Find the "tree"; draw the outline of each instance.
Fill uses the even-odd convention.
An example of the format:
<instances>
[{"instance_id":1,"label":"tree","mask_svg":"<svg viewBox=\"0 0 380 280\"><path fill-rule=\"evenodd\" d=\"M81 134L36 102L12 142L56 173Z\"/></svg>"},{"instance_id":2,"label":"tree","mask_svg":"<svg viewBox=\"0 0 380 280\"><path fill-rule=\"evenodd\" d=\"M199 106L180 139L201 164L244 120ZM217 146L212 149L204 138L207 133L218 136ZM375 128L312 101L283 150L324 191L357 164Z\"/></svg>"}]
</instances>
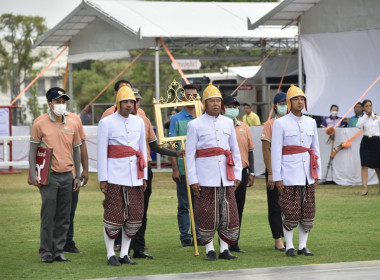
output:
<instances>
[{"instance_id":1,"label":"tree","mask_svg":"<svg viewBox=\"0 0 380 280\"><path fill-rule=\"evenodd\" d=\"M39 39L43 33L47 31L47 27L44 18L37 16L28 16L8 14L4 14L0 16L0 34L4 34L0 41L0 73L4 73L0 77L0 83L3 85L10 85L11 91L11 99L13 100L20 91L20 85L27 79L28 75L32 69L34 63L38 62L47 57L47 52L41 51L33 55L31 49L33 42ZM14 122L17 123L15 113L14 116Z\"/></svg>"}]
</instances>

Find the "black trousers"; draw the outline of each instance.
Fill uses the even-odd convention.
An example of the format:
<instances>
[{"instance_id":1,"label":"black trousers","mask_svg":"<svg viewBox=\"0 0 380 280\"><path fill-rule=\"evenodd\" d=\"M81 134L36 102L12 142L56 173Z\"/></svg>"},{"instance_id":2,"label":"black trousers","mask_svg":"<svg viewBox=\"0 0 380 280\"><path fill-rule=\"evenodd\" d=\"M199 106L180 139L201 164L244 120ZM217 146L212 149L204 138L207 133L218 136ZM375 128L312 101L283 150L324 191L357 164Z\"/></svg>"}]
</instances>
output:
<instances>
[{"instance_id":1,"label":"black trousers","mask_svg":"<svg viewBox=\"0 0 380 280\"><path fill-rule=\"evenodd\" d=\"M142 225L135 235L131 242L130 248L134 250L135 252L140 251L144 251L145 245L145 233L147 225L147 213L149 204L149 200L152 192L152 185L153 173L151 167L148 167L148 174L147 187L144 193L144 214L142 220Z\"/></svg>"},{"instance_id":2,"label":"black trousers","mask_svg":"<svg viewBox=\"0 0 380 280\"><path fill-rule=\"evenodd\" d=\"M235 192L235 195L237 206L239 218L239 234L238 241L240 236L240 232L242 221L242 217L245 204L246 196L247 185L248 179L249 174L247 173L249 172L248 167L242 170L242 179L238 187Z\"/></svg>"},{"instance_id":3,"label":"black trousers","mask_svg":"<svg viewBox=\"0 0 380 280\"><path fill-rule=\"evenodd\" d=\"M281 214L282 212L280 207L278 203L279 198L279 194L277 189L276 187L272 190L266 188L267 192L268 212L268 218L273 238L276 239L283 237L282 219ZM266 184L268 181L268 174L266 169L265 175L266 179Z\"/></svg>"},{"instance_id":4,"label":"black trousers","mask_svg":"<svg viewBox=\"0 0 380 280\"><path fill-rule=\"evenodd\" d=\"M72 192L72 200L70 216L70 224L69 229L67 233L66 242L67 245L71 246L75 245L75 243L73 239L74 237L74 224L75 212L78 204L79 196L79 191L77 192Z\"/></svg>"}]
</instances>

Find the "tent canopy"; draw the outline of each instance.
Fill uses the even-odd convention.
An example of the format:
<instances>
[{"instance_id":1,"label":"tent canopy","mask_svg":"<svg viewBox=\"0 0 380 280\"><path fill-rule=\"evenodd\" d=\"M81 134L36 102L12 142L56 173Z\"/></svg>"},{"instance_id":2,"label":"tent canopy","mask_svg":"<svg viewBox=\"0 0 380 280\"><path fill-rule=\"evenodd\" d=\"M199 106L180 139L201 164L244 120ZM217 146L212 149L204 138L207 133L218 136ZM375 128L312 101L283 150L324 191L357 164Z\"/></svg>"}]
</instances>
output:
<instances>
[{"instance_id":1,"label":"tent canopy","mask_svg":"<svg viewBox=\"0 0 380 280\"><path fill-rule=\"evenodd\" d=\"M376 0L285 0L261 18L249 22L249 28L254 28L260 25L283 24L297 24L297 18L300 18L300 28L302 52L306 77L306 88L305 92L307 96L309 113L319 115L329 115L330 104L337 104L340 108L339 116L343 115L355 104L357 100L375 80L380 74L380 54L378 50L380 43L380 22L378 18L380 11L380 2ZM373 104L380 104L380 83L377 83L365 97L372 100ZM375 106L374 109L377 113L380 109ZM352 110L347 117L354 115Z\"/></svg>"},{"instance_id":2,"label":"tent canopy","mask_svg":"<svg viewBox=\"0 0 380 280\"><path fill-rule=\"evenodd\" d=\"M128 50L145 48L151 46L155 38L161 37L170 49L183 48L244 48L249 49L260 46L262 39L266 39L266 44L278 47L287 47L291 44L295 45L295 37L297 33L297 28L282 29L274 26L260 27L252 31L247 29L247 18L258 19L277 6L279 3L249 3L239 2L235 3L205 2L155 2L112 0L84 0L81 4L39 40L34 46L63 46L70 40L69 62L74 63L89 59L119 59L128 57Z\"/></svg>"}]
</instances>

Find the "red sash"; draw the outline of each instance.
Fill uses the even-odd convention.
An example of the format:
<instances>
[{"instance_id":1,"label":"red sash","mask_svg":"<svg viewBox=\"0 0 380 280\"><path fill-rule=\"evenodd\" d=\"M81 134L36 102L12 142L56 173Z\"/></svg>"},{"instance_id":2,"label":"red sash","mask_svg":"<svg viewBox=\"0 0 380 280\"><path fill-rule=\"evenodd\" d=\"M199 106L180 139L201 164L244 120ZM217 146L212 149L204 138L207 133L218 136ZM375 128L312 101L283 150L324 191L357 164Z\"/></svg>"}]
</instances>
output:
<instances>
[{"instance_id":1,"label":"red sash","mask_svg":"<svg viewBox=\"0 0 380 280\"><path fill-rule=\"evenodd\" d=\"M133 149L133 148L129 146L117 145L109 145L108 148L108 158L119 158L130 157L136 155L138 160L137 163L138 179L140 179L144 177L144 168L147 166L145 160L141 151L137 151Z\"/></svg>"},{"instance_id":2,"label":"red sash","mask_svg":"<svg viewBox=\"0 0 380 280\"><path fill-rule=\"evenodd\" d=\"M310 165L312 176L314 179L318 179L318 174L316 169L319 167L317 161L318 157L319 156L315 155L314 150L305 147L293 145L287 145L289 146L284 146L282 150L282 154L285 155L297 154L300 153L309 152L310 156Z\"/></svg>"},{"instance_id":3,"label":"red sash","mask_svg":"<svg viewBox=\"0 0 380 280\"><path fill-rule=\"evenodd\" d=\"M214 148L209 148L198 150L196 151L197 155L197 157L208 157L212 156L225 155L227 159L226 158L227 166L227 179L231 181L235 181L235 174L234 176L233 166L235 166L232 155L232 152L229 150L224 150L223 148L217 147L212 147Z\"/></svg>"}]
</instances>

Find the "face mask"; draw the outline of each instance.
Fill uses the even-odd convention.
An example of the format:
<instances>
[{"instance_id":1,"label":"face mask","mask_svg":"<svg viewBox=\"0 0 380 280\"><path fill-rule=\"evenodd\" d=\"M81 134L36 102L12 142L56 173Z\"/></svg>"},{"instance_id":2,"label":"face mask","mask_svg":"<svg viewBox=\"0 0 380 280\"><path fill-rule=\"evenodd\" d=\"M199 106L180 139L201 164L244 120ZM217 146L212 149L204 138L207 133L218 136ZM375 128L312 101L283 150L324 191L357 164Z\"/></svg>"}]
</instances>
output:
<instances>
[{"instance_id":1,"label":"face mask","mask_svg":"<svg viewBox=\"0 0 380 280\"><path fill-rule=\"evenodd\" d=\"M282 115L283 116L287 114L287 105L277 105L277 110L278 114Z\"/></svg>"},{"instance_id":2,"label":"face mask","mask_svg":"<svg viewBox=\"0 0 380 280\"><path fill-rule=\"evenodd\" d=\"M338 112L339 111L331 111L331 115L334 117L337 116Z\"/></svg>"},{"instance_id":3,"label":"face mask","mask_svg":"<svg viewBox=\"0 0 380 280\"><path fill-rule=\"evenodd\" d=\"M54 105L54 110L53 108L54 113L58 116L63 116L65 114L66 110L66 104L54 104L53 107Z\"/></svg>"},{"instance_id":4,"label":"face mask","mask_svg":"<svg viewBox=\"0 0 380 280\"><path fill-rule=\"evenodd\" d=\"M239 114L239 109L237 108L226 108L225 111L225 116L231 118L231 119L235 119Z\"/></svg>"}]
</instances>

